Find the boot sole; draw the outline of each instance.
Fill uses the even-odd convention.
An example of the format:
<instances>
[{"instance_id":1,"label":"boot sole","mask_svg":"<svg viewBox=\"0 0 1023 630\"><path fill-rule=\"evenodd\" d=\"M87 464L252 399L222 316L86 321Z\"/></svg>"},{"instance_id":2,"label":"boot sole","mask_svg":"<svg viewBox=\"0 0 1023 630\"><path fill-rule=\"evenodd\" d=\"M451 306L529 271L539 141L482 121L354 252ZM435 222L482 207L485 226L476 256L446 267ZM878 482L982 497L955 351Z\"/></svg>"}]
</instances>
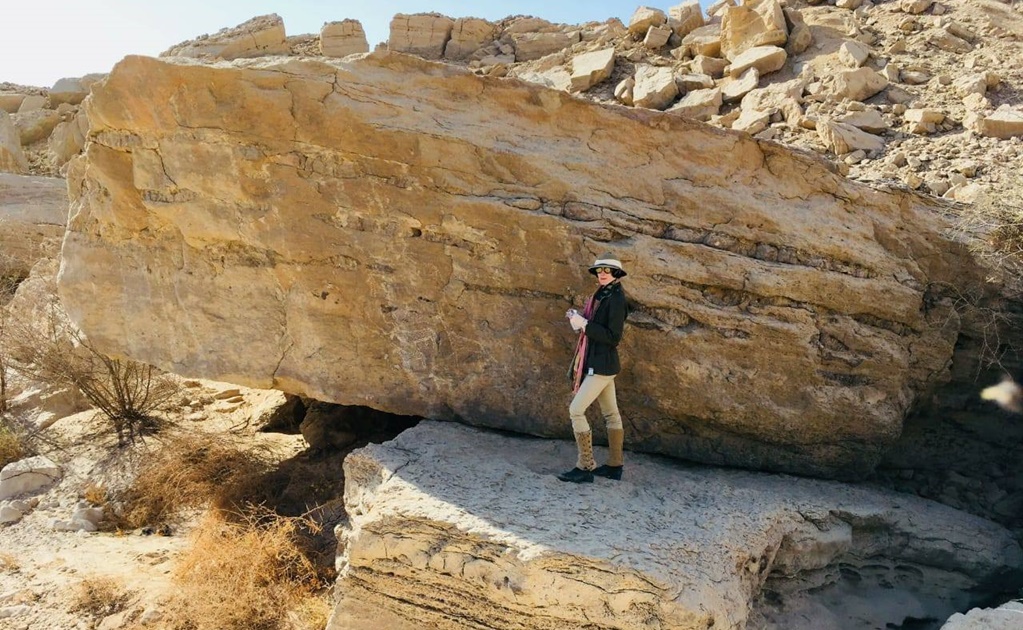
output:
<instances>
[{"instance_id":1,"label":"boot sole","mask_svg":"<svg viewBox=\"0 0 1023 630\"><path fill-rule=\"evenodd\" d=\"M587 478L581 478L577 479L571 478L566 478L559 475L557 477L560 481L564 482L573 483L593 483L594 479L592 475Z\"/></svg>"}]
</instances>

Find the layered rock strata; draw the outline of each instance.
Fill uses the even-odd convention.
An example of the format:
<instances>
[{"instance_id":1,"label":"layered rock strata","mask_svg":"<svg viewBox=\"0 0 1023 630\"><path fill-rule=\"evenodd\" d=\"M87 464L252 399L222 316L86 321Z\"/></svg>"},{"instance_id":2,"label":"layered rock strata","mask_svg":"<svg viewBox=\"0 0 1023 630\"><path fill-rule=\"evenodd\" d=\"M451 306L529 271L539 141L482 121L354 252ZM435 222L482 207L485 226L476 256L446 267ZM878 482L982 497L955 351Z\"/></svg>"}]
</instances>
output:
<instances>
[{"instance_id":1,"label":"layered rock strata","mask_svg":"<svg viewBox=\"0 0 1023 630\"><path fill-rule=\"evenodd\" d=\"M345 459L345 503L350 521L339 529L340 603L327 630L348 630L360 607L377 607L377 618L403 619L409 628L489 628L698 629L758 627L768 614L783 628L798 627L774 611L780 603L813 604L820 628L898 627L921 607L940 620L999 591L1018 587L1023 554L1009 532L989 522L921 499L827 482L744 472L679 467L641 455L628 458L624 481L578 485L559 482L553 475L575 457L571 443L506 437L448 423L423 422L389 442L355 451ZM771 607L761 597L770 590Z\"/></svg>"},{"instance_id":2,"label":"layered rock strata","mask_svg":"<svg viewBox=\"0 0 1023 630\"><path fill-rule=\"evenodd\" d=\"M60 283L68 311L99 347L183 374L282 390L320 400L550 436L568 435L566 368L575 340L562 314L570 305L581 306L594 285L584 266L605 250L616 252L631 273L625 284L635 308L621 349L626 365L618 383L632 448L718 463L823 475L858 475L869 471L901 429L902 418L917 396L945 376L959 321L945 292L974 273L967 257L939 235L943 227L928 200L911 193L879 191L845 180L822 161L775 145L657 112L602 106L534 85L486 77L395 53L377 52L363 59L250 61L216 64L128 57L89 98L90 141L86 156L68 175L73 204Z\"/></svg>"},{"instance_id":3,"label":"layered rock strata","mask_svg":"<svg viewBox=\"0 0 1023 630\"><path fill-rule=\"evenodd\" d=\"M65 227L68 209L66 182L61 179L0 173L0 276L27 277L32 266L41 259L56 256Z\"/></svg>"},{"instance_id":4,"label":"layered rock strata","mask_svg":"<svg viewBox=\"0 0 1023 630\"><path fill-rule=\"evenodd\" d=\"M202 36L176 45L161 54L165 56L205 57L228 59L255 57L270 55L288 54L290 50L286 42L286 35L283 21L276 13L253 18L235 27L222 29L215 34Z\"/></svg>"}]
</instances>

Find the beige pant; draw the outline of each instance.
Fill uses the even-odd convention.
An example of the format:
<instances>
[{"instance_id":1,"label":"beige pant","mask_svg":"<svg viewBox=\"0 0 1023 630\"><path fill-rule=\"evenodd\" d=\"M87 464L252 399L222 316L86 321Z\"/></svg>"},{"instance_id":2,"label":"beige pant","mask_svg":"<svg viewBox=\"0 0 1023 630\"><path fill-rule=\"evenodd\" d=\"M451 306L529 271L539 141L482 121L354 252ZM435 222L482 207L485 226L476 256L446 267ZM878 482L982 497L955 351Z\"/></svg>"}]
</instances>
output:
<instances>
[{"instance_id":1,"label":"beige pant","mask_svg":"<svg viewBox=\"0 0 1023 630\"><path fill-rule=\"evenodd\" d=\"M574 433L581 433L589 432L590 428L585 415L587 408L596 400L599 404L607 429L623 429L622 420L617 406L614 376L594 375L586 375L570 405L569 412Z\"/></svg>"}]
</instances>

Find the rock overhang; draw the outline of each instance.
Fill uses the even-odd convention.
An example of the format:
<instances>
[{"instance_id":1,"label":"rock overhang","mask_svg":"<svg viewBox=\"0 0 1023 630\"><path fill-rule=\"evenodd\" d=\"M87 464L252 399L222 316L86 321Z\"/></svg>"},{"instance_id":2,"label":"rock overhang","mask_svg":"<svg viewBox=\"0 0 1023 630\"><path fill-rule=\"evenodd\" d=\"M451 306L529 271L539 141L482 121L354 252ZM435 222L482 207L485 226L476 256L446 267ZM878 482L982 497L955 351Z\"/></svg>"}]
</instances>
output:
<instances>
[{"instance_id":1,"label":"rock overhang","mask_svg":"<svg viewBox=\"0 0 1023 630\"><path fill-rule=\"evenodd\" d=\"M86 157L70 171L73 212L63 250L61 289L71 315L102 348L180 373L279 389L330 401L549 436L568 434L566 367L573 339L561 316L567 306L581 304L590 289L585 264L607 248L615 251L631 270L625 284L636 309L621 349L626 366L618 381L632 448L710 462L828 476L866 474L900 431L903 416L919 395L944 377L958 331L958 317L942 290L972 273L967 254L945 239L932 202L904 191L881 191L845 180L821 159L667 114L598 105L538 86L486 77L395 53L379 52L342 61L265 59L203 64L191 60L126 58L87 100L92 127Z\"/></svg>"}]
</instances>

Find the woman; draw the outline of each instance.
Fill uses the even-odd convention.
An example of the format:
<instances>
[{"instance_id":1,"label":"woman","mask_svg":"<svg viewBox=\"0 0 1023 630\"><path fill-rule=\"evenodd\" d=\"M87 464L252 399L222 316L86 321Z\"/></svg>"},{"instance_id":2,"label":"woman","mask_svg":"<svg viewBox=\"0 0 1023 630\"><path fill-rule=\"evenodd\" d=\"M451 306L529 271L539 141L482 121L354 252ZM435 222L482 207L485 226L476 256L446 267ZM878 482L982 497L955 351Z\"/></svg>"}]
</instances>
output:
<instances>
[{"instance_id":1,"label":"woman","mask_svg":"<svg viewBox=\"0 0 1023 630\"><path fill-rule=\"evenodd\" d=\"M589 268L589 272L597 277L598 287L581 314L571 308L566 314L572 326L579 334L571 372L574 396L569 411L578 450L577 462L574 468L557 476L562 481L578 483L593 482L594 474L619 481L622 475L624 431L617 405L614 379L620 368L617 346L621 339L629 308L624 290L619 280L627 275L620 261L608 253L604 253ZM592 435L585 413L594 400L598 401L607 428L609 451L607 464L597 467L593 456Z\"/></svg>"}]
</instances>

